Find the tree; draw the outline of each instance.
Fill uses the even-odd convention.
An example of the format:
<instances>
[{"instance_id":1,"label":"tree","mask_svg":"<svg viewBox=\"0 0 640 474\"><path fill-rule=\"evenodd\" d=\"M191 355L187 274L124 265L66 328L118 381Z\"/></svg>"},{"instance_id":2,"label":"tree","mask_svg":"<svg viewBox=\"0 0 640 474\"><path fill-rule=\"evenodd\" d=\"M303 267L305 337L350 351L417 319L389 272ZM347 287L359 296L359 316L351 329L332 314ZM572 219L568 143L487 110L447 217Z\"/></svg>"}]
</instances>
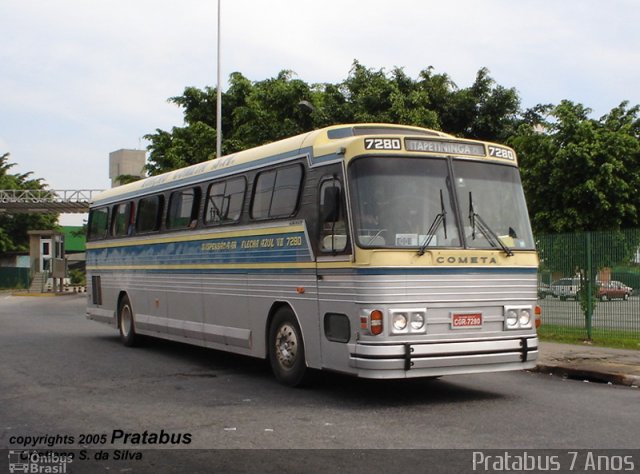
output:
<instances>
[{"instance_id":1,"label":"tree","mask_svg":"<svg viewBox=\"0 0 640 474\"><path fill-rule=\"evenodd\" d=\"M630 228L640 226L640 121L638 117L639 106L628 108L626 101L598 120L589 118L590 109L566 100L556 107L540 106L525 115L525 120L536 121L523 123L509 142L517 151L519 155L522 177L533 227L537 233L552 233ZM546 111L549 115L543 119L541 115Z\"/></svg>"},{"instance_id":2,"label":"tree","mask_svg":"<svg viewBox=\"0 0 640 474\"><path fill-rule=\"evenodd\" d=\"M230 75L230 87L222 95L222 114L223 154L228 154L332 124L386 122L420 126L442 130L464 137L498 141L512 133L515 128L519 104L518 92L497 85L485 68L479 70L474 85L460 90L446 74L435 74L432 67L422 70L417 79L410 78L402 68L393 68L388 74L384 69L374 70L354 61L348 77L338 84L309 84L296 78L292 71L283 70L274 78L253 82L237 72ZM144 137L150 141L147 171L153 175L214 158L216 135L216 89L207 87L202 89L187 86L181 96L173 97L168 100L184 110L184 126L165 131L159 129Z\"/></svg>"},{"instance_id":3,"label":"tree","mask_svg":"<svg viewBox=\"0 0 640 474\"><path fill-rule=\"evenodd\" d=\"M502 142L514 133L518 122L518 116L520 109L520 100L516 90L512 88L508 89L499 85L489 76L489 69L481 68L477 73L475 82L470 88L461 90L454 94L451 101L448 105L448 113L443 115L443 130L468 138Z\"/></svg>"},{"instance_id":4,"label":"tree","mask_svg":"<svg viewBox=\"0 0 640 474\"><path fill-rule=\"evenodd\" d=\"M582 105L564 101L558 106L540 105L524 114L524 122L510 142L520 155L522 177L533 227L538 235L538 249L542 257L543 268L569 276L579 276L580 289L577 295L585 316L587 335L591 338L591 320L596 301L598 272L607 267L630 262L640 243L639 232L627 230L640 225L640 134L639 107L628 108L626 101L598 120L589 118L590 110Z\"/></svg>"},{"instance_id":5,"label":"tree","mask_svg":"<svg viewBox=\"0 0 640 474\"><path fill-rule=\"evenodd\" d=\"M215 128L203 122L198 121L183 127L173 127L171 133L158 129L155 134L149 134L143 137L151 142L148 147L149 155L146 170L151 176L205 161L215 157L216 137Z\"/></svg>"},{"instance_id":6,"label":"tree","mask_svg":"<svg viewBox=\"0 0 640 474\"><path fill-rule=\"evenodd\" d=\"M10 214L0 213L0 253L23 251L29 251L29 243L28 230L54 229L57 225L57 215L49 214ZM9 190L38 190L45 189L46 185L42 183L42 179L33 179L30 172L22 174L13 174L9 172L16 163L9 163L9 152L0 156L0 189Z\"/></svg>"}]
</instances>

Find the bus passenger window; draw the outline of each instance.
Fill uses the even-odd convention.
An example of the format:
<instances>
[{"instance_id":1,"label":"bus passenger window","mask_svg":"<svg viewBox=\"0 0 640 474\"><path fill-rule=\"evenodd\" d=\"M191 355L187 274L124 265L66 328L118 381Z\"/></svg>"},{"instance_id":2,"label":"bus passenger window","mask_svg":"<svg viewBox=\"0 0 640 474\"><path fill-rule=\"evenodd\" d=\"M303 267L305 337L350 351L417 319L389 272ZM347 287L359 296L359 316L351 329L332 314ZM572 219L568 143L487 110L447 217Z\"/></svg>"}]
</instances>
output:
<instances>
[{"instance_id":1,"label":"bus passenger window","mask_svg":"<svg viewBox=\"0 0 640 474\"><path fill-rule=\"evenodd\" d=\"M275 170L262 172L257 175L251 213L253 219L275 218L290 217L295 213L297 207L302 181L302 167L299 165L292 165Z\"/></svg>"},{"instance_id":2,"label":"bus passenger window","mask_svg":"<svg viewBox=\"0 0 640 474\"><path fill-rule=\"evenodd\" d=\"M195 220L197 226L197 216L200 198L200 188L193 188L173 192L170 196L167 218L167 229L175 229L192 228L196 226L192 222Z\"/></svg>"},{"instance_id":3,"label":"bus passenger window","mask_svg":"<svg viewBox=\"0 0 640 474\"><path fill-rule=\"evenodd\" d=\"M112 226L111 227L111 235L117 237L127 236L131 219L130 214L130 203L122 203L114 206Z\"/></svg>"},{"instance_id":4,"label":"bus passenger window","mask_svg":"<svg viewBox=\"0 0 640 474\"><path fill-rule=\"evenodd\" d=\"M206 204L206 208L204 220L205 224L216 224L221 222L223 218L223 213L224 193L226 185L226 182L213 183L209 188Z\"/></svg>"},{"instance_id":5,"label":"bus passenger window","mask_svg":"<svg viewBox=\"0 0 640 474\"><path fill-rule=\"evenodd\" d=\"M99 208L91 210L89 214L88 235L87 240L91 241L92 240L104 239L106 237L108 225L109 209L108 207Z\"/></svg>"},{"instance_id":6,"label":"bus passenger window","mask_svg":"<svg viewBox=\"0 0 640 474\"><path fill-rule=\"evenodd\" d=\"M136 223L136 233L146 233L159 230L163 205L163 197L158 195L140 199L138 203L138 209Z\"/></svg>"},{"instance_id":7,"label":"bus passenger window","mask_svg":"<svg viewBox=\"0 0 640 474\"><path fill-rule=\"evenodd\" d=\"M295 211L297 206L299 193L302 180L302 168L298 165L282 168L277 171L276 181L271 204L270 217L290 217Z\"/></svg>"},{"instance_id":8,"label":"bus passenger window","mask_svg":"<svg viewBox=\"0 0 640 474\"><path fill-rule=\"evenodd\" d=\"M345 250L347 246L347 229L344 214L342 192L340 183L337 179L333 178L325 181L321 184L320 191L320 227L321 231L320 240L320 249L324 252L341 252Z\"/></svg>"},{"instance_id":9,"label":"bus passenger window","mask_svg":"<svg viewBox=\"0 0 640 474\"><path fill-rule=\"evenodd\" d=\"M236 222L240 219L246 188L246 181L244 177L227 180L211 184L208 191L204 219L205 224L209 225L213 225L225 223Z\"/></svg>"}]
</instances>

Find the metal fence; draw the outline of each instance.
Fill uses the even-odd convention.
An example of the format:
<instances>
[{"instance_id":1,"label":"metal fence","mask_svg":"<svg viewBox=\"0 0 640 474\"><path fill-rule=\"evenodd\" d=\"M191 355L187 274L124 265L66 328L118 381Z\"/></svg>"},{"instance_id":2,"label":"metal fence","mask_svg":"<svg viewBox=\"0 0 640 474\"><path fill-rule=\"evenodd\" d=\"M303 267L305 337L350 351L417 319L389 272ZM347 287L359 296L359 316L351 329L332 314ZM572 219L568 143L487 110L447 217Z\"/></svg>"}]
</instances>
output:
<instances>
[{"instance_id":1,"label":"metal fence","mask_svg":"<svg viewBox=\"0 0 640 474\"><path fill-rule=\"evenodd\" d=\"M2 267L0 270L0 289L17 289L15 288L25 289L29 287L30 279L30 270L27 268L22 268Z\"/></svg>"},{"instance_id":2,"label":"metal fence","mask_svg":"<svg viewBox=\"0 0 640 474\"><path fill-rule=\"evenodd\" d=\"M545 235L537 236L536 240L540 259L540 268L538 290L539 304L542 309L543 331L572 335L589 339L607 338L636 340L640 344L640 229L632 230Z\"/></svg>"}]
</instances>

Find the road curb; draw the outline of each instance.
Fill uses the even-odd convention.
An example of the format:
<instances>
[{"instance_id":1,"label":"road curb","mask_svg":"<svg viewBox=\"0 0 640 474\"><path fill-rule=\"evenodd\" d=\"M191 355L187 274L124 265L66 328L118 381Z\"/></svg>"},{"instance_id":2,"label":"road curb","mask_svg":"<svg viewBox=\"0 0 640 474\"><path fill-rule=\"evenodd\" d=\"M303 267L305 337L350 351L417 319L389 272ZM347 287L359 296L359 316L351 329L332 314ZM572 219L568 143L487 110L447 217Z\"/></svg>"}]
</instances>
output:
<instances>
[{"instance_id":1,"label":"road curb","mask_svg":"<svg viewBox=\"0 0 640 474\"><path fill-rule=\"evenodd\" d=\"M533 370L537 372L557 375L568 378L605 383L609 383L633 387L640 387L640 376L628 374L615 373L594 369L586 369L563 366L557 366L540 364Z\"/></svg>"},{"instance_id":2,"label":"road curb","mask_svg":"<svg viewBox=\"0 0 640 474\"><path fill-rule=\"evenodd\" d=\"M23 297L54 297L63 296L76 295L79 293L67 292L48 292L40 293L18 292L12 292L10 296Z\"/></svg>"}]
</instances>

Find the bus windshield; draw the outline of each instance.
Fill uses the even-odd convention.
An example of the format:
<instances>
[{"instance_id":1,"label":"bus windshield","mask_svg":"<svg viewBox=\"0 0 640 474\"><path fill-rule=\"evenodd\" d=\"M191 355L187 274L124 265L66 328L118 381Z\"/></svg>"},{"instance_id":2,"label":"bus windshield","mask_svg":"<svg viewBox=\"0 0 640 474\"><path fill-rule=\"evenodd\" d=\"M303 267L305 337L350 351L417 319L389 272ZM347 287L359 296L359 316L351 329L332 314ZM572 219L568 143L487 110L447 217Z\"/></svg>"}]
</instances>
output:
<instances>
[{"instance_id":1,"label":"bus windshield","mask_svg":"<svg viewBox=\"0 0 640 474\"><path fill-rule=\"evenodd\" d=\"M356 239L360 247L410 247L419 248L428 243L428 247L460 247L461 243L453 205L451 182L446 159L431 158L427 159L403 158L391 159L374 157L354 161L349 169L355 196L355 215ZM438 219L438 214L443 214L446 218Z\"/></svg>"},{"instance_id":2,"label":"bus windshield","mask_svg":"<svg viewBox=\"0 0 640 474\"><path fill-rule=\"evenodd\" d=\"M444 158L371 158L356 159L351 165L350 172L354 209L355 239L359 246L365 248L414 248L422 251L426 248L457 248L502 249L506 247L513 250L534 248L525 201L517 168L482 162L453 160L454 177L450 175L448 159ZM460 210L455 207L454 191Z\"/></svg>"},{"instance_id":3,"label":"bus windshield","mask_svg":"<svg viewBox=\"0 0 640 474\"><path fill-rule=\"evenodd\" d=\"M466 244L469 248L496 248L496 244L492 242L491 234L496 235L505 246L514 250L521 249L531 250L535 247L529 222L527 208L518 170L514 167L490 163L454 160L453 165L458 202L461 208L461 219L463 224ZM482 229L483 224L488 228L488 232Z\"/></svg>"}]
</instances>

